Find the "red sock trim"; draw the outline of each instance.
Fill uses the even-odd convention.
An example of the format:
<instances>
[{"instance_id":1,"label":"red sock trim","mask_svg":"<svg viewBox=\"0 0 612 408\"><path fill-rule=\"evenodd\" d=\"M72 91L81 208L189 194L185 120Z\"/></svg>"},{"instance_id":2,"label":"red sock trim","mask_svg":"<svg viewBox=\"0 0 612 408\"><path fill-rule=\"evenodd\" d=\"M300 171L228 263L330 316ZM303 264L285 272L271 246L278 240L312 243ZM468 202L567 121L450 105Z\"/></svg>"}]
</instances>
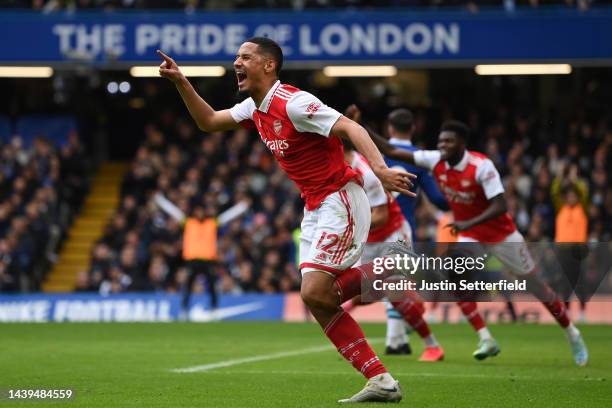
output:
<instances>
[{"instance_id":1,"label":"red sock trim","mask_svg":"<svg viewBox=\"0 0 612 408\"><path fill-rule=\"evenodd\" d=\"M551 302L543 302L544 305L559 324L563 328L569 327L570 321L569 316L568 316L566 307L565 307L564 303L558 299Z\"/></svg>"},{"instance_id":2,"label":"red sock trim","mask_svg":"<svg viewBox=\"0 0 612 408\"><path fill-rule=\"evenodd\" d=\"M339 311L325 327L324 332L336 347L339 353L347 360L360 372L368 379L380 374L387 372L384 366L370 346L364 336L364 334L357 322L347 313L343 311Z\"/></svg>"},{"instance_id":3,"label":"red sock trim","mask_svg":"<svg viewBox=\"0 0 612 408\"><path fill-rule=\"evenodd\" d=\"M407 298L399 302L391 302L394 307L418 334L423 338L427 337L432 333L427 323L423 318L424 309L423 304L410 298Z\"/></svg>"},{"instance_id":4,"label":"red sock trim","mask_svg":"<svg viewBox=\"0 0 612 408\"><path fill-rule=\"evenodd\" d=\"M474 302L457 302L457 304L466 318L475 330L477 331L485 327L486 327L486 323L480 314L477 308L477 304Z\"/></svg>"}]
</instances>

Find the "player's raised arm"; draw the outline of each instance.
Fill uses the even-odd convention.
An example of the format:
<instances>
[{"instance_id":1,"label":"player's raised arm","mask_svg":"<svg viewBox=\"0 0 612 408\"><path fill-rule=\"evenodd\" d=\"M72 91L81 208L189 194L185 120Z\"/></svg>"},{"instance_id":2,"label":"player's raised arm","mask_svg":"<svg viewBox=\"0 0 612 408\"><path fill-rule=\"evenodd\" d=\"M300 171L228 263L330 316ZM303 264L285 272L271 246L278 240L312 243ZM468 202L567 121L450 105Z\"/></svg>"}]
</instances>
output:
<instances>
[{"instance_id":1,"label":"player's raised arm","mask_svg":"<svg viewBox=\"0 0 612 408\"><path fill-rule=\"evenodd\" d=\"M413 152L403 149L397 148L388 142L386 139L379 135L367 126L362 125L370 137L382 154L390 158L406 162L412 164L414 164ZM361 117L361 113L358 107L353 104L348 107L345 112L345 116L359 123Z\"/></svg>"},{"instance_id":2,"label":"player's raised arm","mask_svg":"<svg viewBox=\"0 0 612 408\"><path fill-rule=\"evenodd\" d=\"M365 157L376 175L381 181L386 190L395 191L411 196L416 196L416 194L408 190L413 186L411 179L416 178L416 175L397 169L391 169L387 167L380 152L370 138L366 130L358 124L345 116L341 116L336 122L331 130L331 134L348 139L355 146L356 150Z\"/></svg>"},{"instance_id":3,"label":"player's raised arm","mask_svg":"<svg viewBox=\"0 0 612 408\"><path fill-rule=\"evenodd\" d=\"M204 99L200 97L186 77L183 74L174 60L170 57L161 51L157 50L158 55L163 59L159 69L160 76L170 80L174 83L191 115L200 129L204 131L218 131L234 129L238 128L239 126L232 117L228 109L219 111L214 110Z\"/></svg>"}]
</instances>

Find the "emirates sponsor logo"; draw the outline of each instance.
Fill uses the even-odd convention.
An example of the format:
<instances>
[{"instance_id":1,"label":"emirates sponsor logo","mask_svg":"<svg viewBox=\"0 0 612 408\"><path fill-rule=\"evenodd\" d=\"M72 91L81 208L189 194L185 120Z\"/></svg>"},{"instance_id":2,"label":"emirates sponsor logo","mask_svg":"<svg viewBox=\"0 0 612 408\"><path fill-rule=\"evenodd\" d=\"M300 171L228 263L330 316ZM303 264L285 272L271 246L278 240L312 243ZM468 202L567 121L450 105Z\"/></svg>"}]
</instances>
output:
<instances>
[{"instance_id":1,"label":"emirates sponsor logo","mask_svg":"<svg viewBox=\"0 0 612 408\"><path fill-rule=\"evenodd\" d=\"M473 192L467 192L457 191L447 185L441 185L441 189L446 197L448 201L463 204L470 204L474 201L476 194Z\"/></svg>"},{"instance_id":2,"label":"emirates sponsor logo","mask_svg":"<svg viewBox=\"0 0 612 408\"><path fill-rule=\"evenodd\" d=\"M289 144L286 140L282 139L274 140L269 140L262 137L262 139L264 142L267 148L274 154L279 156L284 157L285 153L284 151L289 148Z\"/></svg>"}]
</instances>

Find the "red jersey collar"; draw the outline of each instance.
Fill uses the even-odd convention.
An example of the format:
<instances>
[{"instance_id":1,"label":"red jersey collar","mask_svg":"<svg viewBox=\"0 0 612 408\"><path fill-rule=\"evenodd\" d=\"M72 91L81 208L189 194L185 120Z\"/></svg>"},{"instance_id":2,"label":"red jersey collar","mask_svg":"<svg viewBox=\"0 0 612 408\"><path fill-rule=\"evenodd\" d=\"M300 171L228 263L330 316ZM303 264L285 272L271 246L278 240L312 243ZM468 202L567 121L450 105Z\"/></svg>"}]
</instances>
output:
<instances>
[{"instance_id":1,"label":"red jersey collar","mask_svg":"<svg viewBox=\"0 0 612 408\"><path fill-rule=\"evenodd\" d=\"M258 109L260 111L267 113L269 109L271 102L275 92L281 84L279 79L274 84L270 89L262 101Z\"/></svg>"}]
</instances>

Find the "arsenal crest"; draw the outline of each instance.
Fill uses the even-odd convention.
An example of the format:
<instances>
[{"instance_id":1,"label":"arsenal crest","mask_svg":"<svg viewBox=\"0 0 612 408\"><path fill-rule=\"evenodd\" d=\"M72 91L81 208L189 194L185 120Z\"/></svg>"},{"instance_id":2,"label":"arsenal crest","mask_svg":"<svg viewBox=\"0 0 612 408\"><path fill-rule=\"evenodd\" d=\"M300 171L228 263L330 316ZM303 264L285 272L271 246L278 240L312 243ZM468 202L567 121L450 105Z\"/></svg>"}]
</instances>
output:
<instances>
[{"instance_id":1,"label":"arsenal crest","mask_svg":"<svg viewBox=\"0 0 612 408\"><path fill-rule=\"evenodd\" d=\"M277 136L280 135L282 128L282 121L280 120L275 120L273 123L273 129Z\"/></svg>"}]
</instances>

